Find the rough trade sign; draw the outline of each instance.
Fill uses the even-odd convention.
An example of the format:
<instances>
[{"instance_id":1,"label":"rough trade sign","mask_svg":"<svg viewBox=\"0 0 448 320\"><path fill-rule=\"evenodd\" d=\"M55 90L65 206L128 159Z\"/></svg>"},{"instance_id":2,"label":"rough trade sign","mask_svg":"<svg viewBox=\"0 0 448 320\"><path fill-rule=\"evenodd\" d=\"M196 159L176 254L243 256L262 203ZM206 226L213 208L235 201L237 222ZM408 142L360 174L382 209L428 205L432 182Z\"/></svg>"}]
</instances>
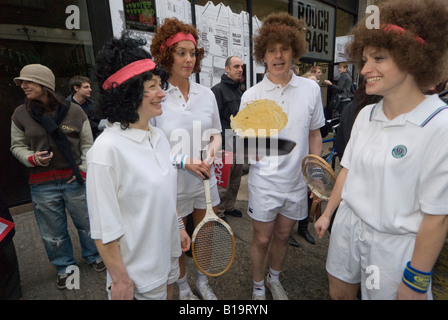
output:
<instances>
[{"instance_id":1,"label":"rough trade sign","mask_svg":"<svg viewBox=\"0 0 448 320\"><path fill-rule=\"evenodd\" d=\"M309 52L305 57L316 59L332 61L333 57L334 29L334 23L335 9L331 6L312 0L307 0L305 1L293 1L293 15L300 19L304 19L307 26L307 30L306 39L309 44Z\"/></svg>"}]
</instances>

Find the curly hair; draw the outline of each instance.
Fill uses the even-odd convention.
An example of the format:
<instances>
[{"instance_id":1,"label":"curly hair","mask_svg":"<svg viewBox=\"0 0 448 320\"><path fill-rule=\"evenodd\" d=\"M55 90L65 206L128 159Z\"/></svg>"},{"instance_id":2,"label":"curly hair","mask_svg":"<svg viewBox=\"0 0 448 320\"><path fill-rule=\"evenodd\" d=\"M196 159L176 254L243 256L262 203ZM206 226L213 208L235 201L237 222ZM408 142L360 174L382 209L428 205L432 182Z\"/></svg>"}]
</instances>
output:
<instances>
[{"instance_id":1,"label":"curly hair","mask_svg":"<svg viewBox=\"0 0 448 320\"><path fill-rule=\"evenodd\" d=\"M167 39L180 32L193 35L197 44L199 40L198 31L194 26L182 22L175 18L166 18L161 26L157 28L155 35L150 46L151 54L154 56L155 62L161 65L170 72L174 61L174 51L177 46L177 44L170 46L166 46ZM205 55L205 49L196 47L196 62L192 73L199 73L201 70L201 62Z\"/></svg>"},{"instance_id":2,"label":"curly hair","mask_svg":"<svg viewBox=\"0 0 448 320\"><path fill-rule=\"evenodd\" d=\"M293 63L297 63L301 57L307 53L308 49L308 44L306 41L306 26L304 21L296 18L285 12L280 12L278 13L272 13L265 18L262 25L254 39L254 58L258 63L262 63L269 43L285 43L291 46L293 54Z\"/></svg>"},{"instance_id":3,"label":"curly hair","mask_svg":"<svg viewBox=\"0 0 448 320\"><path fill-rule=\"evenodd\" d=\"M130 123L134 123L140 118L137 111L143 100L144 81L152 79L153 75L159 75L162 81L162 88L166 90L168 83L168 73L157 65L154 69L137 75L117 86L104 90L101 86L107 78L125 66L135 61L152 58L148 51L143 48L146 43L145 39L133 39L125 32L120 39L114 38L105 44L96 57L96 77L100 86L100 91L99 102L96 111L97 115L101 118L106 118L111 122L120 122L123 129L128 128Z\"/></svg>"},{"instance_id":4,"label":"curly hair","mask_svg":"<svg viewBox=\"0 0 448 320\"><path fill-rule=\"evenodd\" d=\"M394 0L380 5L380 29L369 29L366 23L367 17L358 23L350 32L353 37L352 42L347 45L347 54L350 60L361 68L363 67L362 59L363 49L368 46L387 50L400 70L406 70L414 77L420 87L424 89L439 82L448 72L448 42L446 38L448 31L448 9L445 0ZM405 29L405 33L392 30L385 30L385 25L393 25Z\"/></svg>"}]
</instances>

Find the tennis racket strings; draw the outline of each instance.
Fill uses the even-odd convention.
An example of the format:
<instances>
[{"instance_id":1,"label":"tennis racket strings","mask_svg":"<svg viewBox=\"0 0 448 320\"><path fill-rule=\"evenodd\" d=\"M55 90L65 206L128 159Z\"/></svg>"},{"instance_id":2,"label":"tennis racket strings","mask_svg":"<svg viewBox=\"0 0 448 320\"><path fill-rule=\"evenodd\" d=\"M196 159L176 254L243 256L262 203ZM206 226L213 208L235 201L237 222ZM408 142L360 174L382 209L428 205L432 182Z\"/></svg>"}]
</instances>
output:
<instances>
[{"instance_id":1,"label":"tennis racket strings","mask_svg":"<svg viewBox=\"0 0 448 320\"><path fill-rule=\"evenodd\" d=\"M218 220L209 220L197 232L194 242L194 248L197 266L201 272L208 275L215 276L222 274L229 268L233 261L234 257L234 239L225 225Z\"/></svg>"},{"instance_id":2,"label":"tennis racket strings","mask_svg":"<svg viewBox=\"0 0 448 320\"><path fill-rule=\"evenodd\" d=\"M303 162L302 172L305 180L311 192L312 192L318 197L326 201L328 201L334 186L336 179L335 173L332 169L324 160L317 157L313 157L307 156Z\"/></svg>"},{"instance_id":3,"label":"tennis racket strings","mask_svg":"<svg viewBox=\"0 0 448 320\"><path fill-rule=\"evenodd\" d=\"M233 262L235 254L235 242L233 233L229 225L224 221L217 217L213 210L211 202L209 178L207 175L204 180L204 190L207 208L206 213L203 219L196 227L193 233L192 240L192 248L193 258L198 269L204 274L208 276L218 276L226 272L230 267ZM202 160L206 159L206 155L205 150L201 150L200 156Z\"/></svg>"}]
</instances>

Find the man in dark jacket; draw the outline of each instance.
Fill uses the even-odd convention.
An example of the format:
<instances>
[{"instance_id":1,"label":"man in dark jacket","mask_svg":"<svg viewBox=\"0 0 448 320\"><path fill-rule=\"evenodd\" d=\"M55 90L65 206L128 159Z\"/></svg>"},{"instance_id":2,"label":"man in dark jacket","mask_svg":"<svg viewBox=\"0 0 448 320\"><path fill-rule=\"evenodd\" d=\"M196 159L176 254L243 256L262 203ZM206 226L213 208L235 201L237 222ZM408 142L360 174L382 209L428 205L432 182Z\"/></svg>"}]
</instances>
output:
<instances>
[{"instance_id":1,"label":"man in dark jacket","mask_svg":"<svg viewBox=\"0 0 448 320\"><path fill-rule=\"evenodd\" d=\"M335 89L340 100L339 105L337 108L338 113L341 114L344 108L344 106L348 104L353 98L354 91L353 88L353 81L351 76L348 71L348 63L340 63L338 67L338 72L340 73L340 77L338 81L337 85L326 79L325 82L331 89Z\"/></svg>"},{"instance_id":2,"label":"man in dark jacket","mask_svg":"<svg viewBox=\"0 0 448 320\"><path fill-rule=\"evenodd\" d=\"M71 95L67 99L67 100L80 105L88 117L94 139L103 131L99 127L100 119L97 118L95 114L94 101L90 98L92 90L90 80L88 77L80 76L79 75L71 78L69 82L69 86L71 91Z\"/></svg>"},{"instance_id":3,"label":"man in dark jacket","mask_svg":"<svg viewBox=\"0 0 448 320\"><path fill-rule=\"evenodd\" d=\"M211 88L216 98L220 115L222 130L222 147L223 151L232 149L232 139L226 139L226 131L229 135L231 131L230 122L230 115L235 116L239 110L242 93L240 88L243 72L243 62L239 57L231 56L226 60L225 67L226 73L222 75L221 82ZM243 164L237 164L234 157L230 172L229 180L227 189L218 186L221 202L218 207L218 216L223 217L227 214L238 217L242 216L242 212L234 208L234 206L239 188L242 174Z\"/></svg>"}]
</instances>

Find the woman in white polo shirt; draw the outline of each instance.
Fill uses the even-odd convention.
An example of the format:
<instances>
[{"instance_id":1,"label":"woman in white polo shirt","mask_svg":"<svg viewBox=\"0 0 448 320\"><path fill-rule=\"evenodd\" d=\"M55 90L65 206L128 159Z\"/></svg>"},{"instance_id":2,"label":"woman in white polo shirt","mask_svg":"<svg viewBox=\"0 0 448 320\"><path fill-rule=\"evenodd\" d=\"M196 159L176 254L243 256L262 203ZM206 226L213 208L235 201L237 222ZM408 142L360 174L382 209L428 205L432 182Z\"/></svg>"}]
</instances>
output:
<instances>
[{"instance_id":1,"label":"woman in white polo shirt","mask_svg":"<svg viewBox=\"0 0 448 320\"><path fill-rule=\"evenodd\" d=\"M297 62L306 51L305 23L286 13L270 14L264 21L254 41L255 57L258 62L266 64L267 72L262 81L249 89L242 96L240 108L244 108L246 103L256 99L272 99L287 113L288 123L279 133L277 137L294 141L296 145L289 155L264 157L251 165L248 178L249 196L248 214L253 220L253 237L250 249L250 253L253 282L253 299L265 299L265 283L269 287L274 299L287 299L287 295L279 281L279 276L287 251L291 232L296 222L308 216L307 187L301 173L301 160L310 153L321 156L322 150L322 138L319 130L325 123L319 84L311 80L296 76L291 69L293 62ZM267 258L270 264L268 277L264 280Z\"/></svg>"},{"instance_id":2,"label":"woman in white polo shirt","mask_svg":"<svg viewBox=\"0 0 448 320\"><path fill-rule=\"evenodd\" d=\"M162 89L167 83L168 74L156 66L148 52L142 48L146 41L133 39L125 35L121 38L108 41L96 58L97 78L102 87L100 91L99 110L103 117L108 120L106 129L97 139L87 155L88 172L87 177L87 199L91 225L91 235L95 242L107 268L107 288L110 299L170 299L172 295L172 285L179 276L178 258L181 254L181 250L188 250L190 240L176 211L176 171L171 163L169 142L160 130L149 125L149 119L162 113L161 102L165 95Z\"/></svg>"},{"instance_id":3,"label":"woman in white polo shirt","mask_svg":"<svg viewBox=\"0 0 448 320\"><path fill-rule=\"evenodd\" d=\"M153 119L152 123L163 131L170 142L173 161L178 166L178 213L186 220L191 213L195 227L201 221L205 214L206 206L203 182L204 175L208 175L210 180L212 204L216 213L220 201L217 187L217 183L212 167L213 157L221 146L221 127L217 103L214 95L210 89L197 83L191 79L191 75L200 71L201 61L205 53L204 49L198 47L198 37L196 28L192 26L181 22L175 18L167 18L161 26L157 29L150 48L155 60L170 72L169 84L163 104L163 114ZM181 276L178 282L181 300L197 299L188 285L184 258L184 254L180 260ZM198 279L196 283L196 289L201 298L205 300L215 300L216 297L208 283L207 277L198 271ZM200 149L208 149L208 157L203 161L199 161Z\"/></svg>"},{"instance_id":4,"label":"woman in white polo shirt","mask_svg":"<svg viewBox=\"0 0 448 320\"><path fill-rule=\"evenodd\" d=\"M448 52L448 41L439 41L448 35L448 9L444 0L417 1L395 0L381 7L380 28L369 28L364 19L353 30L353 41L348 47L348 53L351 59L359 64L366 83L366 93L383 96L383 100L377 104L365 107L359 114L354 124L350 139L341 162L342 168L325 211L314 226L321 238L327 229L333 210L340 204L332 229L327 264L331 297L335 299L355 299L360 285L362 299L431 299L431 277L432 269L444 243L448 228L448 147L448 107L437 95L424 96L421 90L432 85L448 73L445 59Z\"/></svg>"}]
</instances>

